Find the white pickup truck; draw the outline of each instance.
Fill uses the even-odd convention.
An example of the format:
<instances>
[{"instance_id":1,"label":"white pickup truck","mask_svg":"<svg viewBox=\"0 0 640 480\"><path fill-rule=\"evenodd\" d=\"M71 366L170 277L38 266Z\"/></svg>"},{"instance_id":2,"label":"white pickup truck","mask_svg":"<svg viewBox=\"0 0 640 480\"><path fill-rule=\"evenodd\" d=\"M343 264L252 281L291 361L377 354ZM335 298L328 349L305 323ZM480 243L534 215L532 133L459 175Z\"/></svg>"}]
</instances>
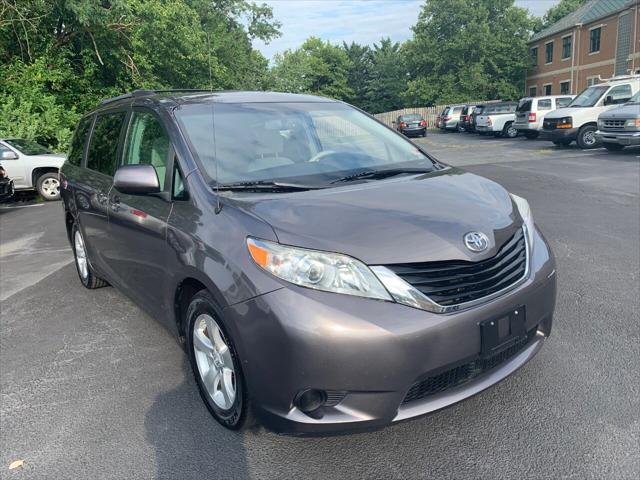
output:
<instances>
[{"instance_id":1,"label":"white pickup truck","mask_svg":"<svg viewBox=\"0 0 640 480\"><path fill-rule=\"evenodd\" d=\"M515 102L499 102L495 103L487 104L481 114L476 117L476 129L481 135L491 133L497 137L503 136L509 138L514 138L518 135L518 131L514 125L516 108L518 104Z\"/></svg>"},{"instance_id":2,"label":"white pickup truck","mask_svg":"<svg viewBox=\"0 0 640 480\"><path fill-rule=\"evenodd\" d=\"M58 200L60 196L59 170L66 158L64 155L55 154L37 143L28 140L13 138L0 138L0 161L5 170L8 177L12 179L16 191L36 189L39 194L46 200Z\"/></svg>"},{"instance_id":3,"label":"white pickup truck","mask_svg":"<svg viewBox=\"0 0 640 480\"><path fill-rule=\"evenodd\" d=\"M543 134L557 145L569 145L574 139L581 149L588 149L600 147L602 142L600 137L596 135L598 116L606 111L628 102L634 94L640 90L640 75L614 77L601 83L590 86L577 95L567 107L550 112L545 116L543 124Z\"/></svg>"}]
</instances>

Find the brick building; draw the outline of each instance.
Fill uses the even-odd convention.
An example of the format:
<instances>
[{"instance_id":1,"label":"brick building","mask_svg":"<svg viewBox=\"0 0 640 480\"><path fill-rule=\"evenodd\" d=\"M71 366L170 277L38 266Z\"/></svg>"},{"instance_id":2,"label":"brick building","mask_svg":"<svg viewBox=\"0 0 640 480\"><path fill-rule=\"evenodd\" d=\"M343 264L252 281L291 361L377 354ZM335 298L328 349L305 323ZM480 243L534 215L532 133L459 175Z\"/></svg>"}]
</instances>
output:
<instances>
[{"instance_id":1,"label":"brick building","mask_svg":"<svg viewBox=\"0 0 640 480\"><path fill-rule=\"evenodd\" d=\"M581 7L547 28L533 35L529 42L532 66L527 73L525 95L529 96L572 93L576 94L588 86L615 75L623 75L640 71L640 0L589 0Z\"/></svg>"}]
</instances>

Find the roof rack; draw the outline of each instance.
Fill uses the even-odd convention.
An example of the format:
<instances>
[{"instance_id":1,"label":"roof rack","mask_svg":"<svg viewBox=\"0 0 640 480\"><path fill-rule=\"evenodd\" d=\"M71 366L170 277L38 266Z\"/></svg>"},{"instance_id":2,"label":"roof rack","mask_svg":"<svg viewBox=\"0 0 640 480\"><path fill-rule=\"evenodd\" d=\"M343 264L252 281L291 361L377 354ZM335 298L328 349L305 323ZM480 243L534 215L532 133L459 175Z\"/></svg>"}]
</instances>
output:
<instances>
[{"instance_id":1,"label":"roof rack","mask_svg":"<svg viewBox=\"0 0 640 480\"><path fill-rule=\"evenodd\" d=\"M146 89L136 89L134 91L117 96L102 100L101 105L107 104L124 99L151 95L159 93L165 93L196 92L209 93L213 91L209 89L162 89L158 90Z\"/></svg>"}]
</instances>

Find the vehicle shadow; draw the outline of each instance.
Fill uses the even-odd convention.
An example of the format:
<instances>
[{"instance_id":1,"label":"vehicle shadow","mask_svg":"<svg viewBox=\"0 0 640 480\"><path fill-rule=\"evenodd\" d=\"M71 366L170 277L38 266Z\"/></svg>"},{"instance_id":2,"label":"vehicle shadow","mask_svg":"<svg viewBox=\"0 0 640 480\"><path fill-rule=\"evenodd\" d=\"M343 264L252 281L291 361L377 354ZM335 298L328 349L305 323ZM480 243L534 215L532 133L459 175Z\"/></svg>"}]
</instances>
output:
<instances>
[{"instance_id":1,"label":"vehicle shadow","mask_svg":"<svg viewBox=\"0 0 640 480\"><path fill-rule=\"evenodd\" d=\"M183 361L184 381L174 389L158 395L146 415L144 422L147 442L155 448L157 470L155 479L183 479L222 478L226 479L245 478L249 476L246 466L246 455L243 443L243 434L225 429L214 420L207 410L199 395L186 354Z\"/></svg>"}]
</instances>

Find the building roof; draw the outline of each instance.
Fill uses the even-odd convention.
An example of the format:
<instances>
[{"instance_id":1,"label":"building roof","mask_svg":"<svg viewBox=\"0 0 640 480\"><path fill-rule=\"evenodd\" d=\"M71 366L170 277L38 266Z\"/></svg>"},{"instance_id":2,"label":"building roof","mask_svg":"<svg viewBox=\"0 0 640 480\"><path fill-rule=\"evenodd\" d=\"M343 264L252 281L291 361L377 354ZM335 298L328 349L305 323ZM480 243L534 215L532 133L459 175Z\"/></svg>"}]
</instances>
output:
<instances>
[{"instance_id":1,"label":"building roof","mask_svg":"<svg viewBox=\"0 0 640 480\"><path fill-rule=\"evenodd\" d=\"M634 3L635 0L590 0L573 12L567 15L555 23L532 36L529 42L536 41L556 34L573 27L578 24L588 24L615 13Z\"/></svg>"}]
</instances>

